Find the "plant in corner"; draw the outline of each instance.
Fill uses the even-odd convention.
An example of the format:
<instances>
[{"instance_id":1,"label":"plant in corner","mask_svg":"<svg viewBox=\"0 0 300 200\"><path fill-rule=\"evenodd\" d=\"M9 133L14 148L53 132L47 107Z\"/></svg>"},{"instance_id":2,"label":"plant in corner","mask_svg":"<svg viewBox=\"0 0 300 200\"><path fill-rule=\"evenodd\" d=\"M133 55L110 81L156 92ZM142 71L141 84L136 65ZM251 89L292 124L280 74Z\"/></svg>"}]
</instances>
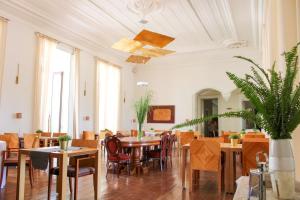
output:
<instances>
[{"instance_id":1,"label":"plant in corner","mask_svg":"<svg viewBox=\"0 0 300 200\"><path fill-rule=\"evenodd\" d=\"M144 96L140 97L140 99L135 102L134 106L137 120L138 124L138 132L137 136L138 140L139 138L140 140L143 135L143 131L142 130L143 124L145 120L147 114L149 110L149 107L151 100L152 95L149 93L148 93Z\"/></svg>"},{"instance_id":2,"label":"plant in corner","mask_svg":"<svg viewBox=\"0 0 300 200\"><path fill-rule=\"evenodd\" d=\"M229 112L203 118L194 119L184 123L176 125L172 128L177 128L195 125L211 119L215 117L239 117L253 122L266 131L270 136L269 167L269 171L271 175L272 186L274 194L282 199L290 199L294 198L295 192L295 166L291 144L292 133L300 123L300 84L296 82L298 71L298 58L297 51L299 43L289 51L283 53L285 60L285 73L277 72L275 62L270 70L267 71L250 59L239 56L236 57L245 60L252 64L251 70L252 74L246 74L244 78L240 78L234 74L227 72L228 76L254 106L257 112L255 113L249 110L243 110L235 112Z\"/></svg>"},{"instance_id":3,"label":"plant in corner","mask_svg":"<svg viewBox=\"0 0 300 200\"><path fill-rule=\"evenodd\" d=\"M59 136L58 139L60 147L60 149L65 151L67 150L69 141L72 139L69 135L65 135L63 136Z\"/></svg>"}]
</instances>

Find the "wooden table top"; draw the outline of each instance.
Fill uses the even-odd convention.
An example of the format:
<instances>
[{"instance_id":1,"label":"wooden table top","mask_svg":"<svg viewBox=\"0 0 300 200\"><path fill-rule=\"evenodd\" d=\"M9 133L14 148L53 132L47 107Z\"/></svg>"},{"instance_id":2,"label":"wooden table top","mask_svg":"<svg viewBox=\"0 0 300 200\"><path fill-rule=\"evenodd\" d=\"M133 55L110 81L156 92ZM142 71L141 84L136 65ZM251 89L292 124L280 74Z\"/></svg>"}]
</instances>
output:
<instances>
[{"instance_id":1,"label":"wooden table top","mask_svg":"<svg viewBox=\"0 0 300 200\"><path fill-rule=\"evenodd\" d=\"M220 143L221 150L222 149L228 149L237 150L241 150L242 148L242 144L237 144L237 146L232 146L231 143ZM184 149L188 149L190 148L190 144L186 144L182 146Z\"/></svg>"},{"instance_id":2,"label":"wooden table top","mask_svg":"<svg viewBox=\"0 0 300 200\"><path fill-rule=\"evenodd\" d=\"M122 144L122 146L134 147L135 146L144 146L159 145L161 141L161 139L160 137L152 136L154 137L151 136L147 137L142 137L140 140L135 137L126 137L120 138L120 140Z\"/></svg>"},{"instance_id":3,"label":"wooden table top","mask_svg":"<svg viewBox=\"0 0 300 200\"><path fill-rule=\"evenodd\" d=\"M81 149L74 150L62 151L58 150L58 151L51 152L52 155L58 155L67 154L69 156L81 155L86 154L92 154L97 152L98 150L99 149L91 148L81 147ZM42 147L40 148L24 149L20 149L20 153L23 154L29 155L31 151L40 151L44 149L44 150L53 149L57 149L57 147Z\"/></svg>"}]
</instances>

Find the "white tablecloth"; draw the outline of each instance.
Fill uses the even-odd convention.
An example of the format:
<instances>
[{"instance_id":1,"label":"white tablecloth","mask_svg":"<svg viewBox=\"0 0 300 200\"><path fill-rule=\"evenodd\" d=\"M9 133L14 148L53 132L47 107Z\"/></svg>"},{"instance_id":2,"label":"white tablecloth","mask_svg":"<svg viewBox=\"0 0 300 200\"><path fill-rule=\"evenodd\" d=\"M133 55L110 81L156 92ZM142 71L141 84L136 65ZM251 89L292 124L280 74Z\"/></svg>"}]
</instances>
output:
<instances>
[{"instance_id":1,"label":"white tablecloth","mask_svg":"<svg viewBox=\"0 0 300 200\"><path fill-rule=\"evenodd\" d=\"M6 142L2 141L0 141L0 164L2 161L2 151L6 150ZM4 187L6 183L6 169L5 167L3 174L2 185L0 182L1 188L5 188ZM1 164L0 166L0 171L1 169Z\"/></svg>"}]
</instances>

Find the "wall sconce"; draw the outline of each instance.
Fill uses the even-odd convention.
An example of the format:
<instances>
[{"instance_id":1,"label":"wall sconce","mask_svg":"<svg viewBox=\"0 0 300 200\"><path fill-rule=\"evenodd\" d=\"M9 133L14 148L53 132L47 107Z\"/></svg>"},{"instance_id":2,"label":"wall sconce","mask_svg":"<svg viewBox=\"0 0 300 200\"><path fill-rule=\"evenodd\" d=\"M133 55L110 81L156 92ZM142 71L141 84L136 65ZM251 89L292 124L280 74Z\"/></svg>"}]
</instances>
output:
<instances>
[{"instance_id":1,"label":"wall sconce","mask_svg":"<svg viewBox=\"0 0 300 200\"><path fill-rule=\"evenodd\" d=\"M15 113L16 120L17 119L21 119L22 117L22 113Z\"/></svg>"},{"instance_id":2,"label":"wall sconce","mask_svg":"<svg viewBox=\"0 0 300 200\"><path fill-rule=\"evenodd\" d=\"M89 116L85 116L82 118L86 121L89 121L90 119L90 117Z\"/></svg>"},{"instance_id":3,"label":"wall sconce","mask_svg":"<svg viewBox=\"0 0 300 200\"><path fill-rule=\"evenodd\" d=\"M17 73L15 81L16 84L19 84L19 74L20 70L20 66L18 63L17 69Z\"/></svg>"},{"instance_id":4,"label":"wall sconce","mask_svg":"<svg viewBox=\"0 0 300 200\"><path fill-rule=\"evenodd\" d=\"M86 88L87 82L85 80L84 91L84 96L86 96Z\"/></svg>"}]
</instances>

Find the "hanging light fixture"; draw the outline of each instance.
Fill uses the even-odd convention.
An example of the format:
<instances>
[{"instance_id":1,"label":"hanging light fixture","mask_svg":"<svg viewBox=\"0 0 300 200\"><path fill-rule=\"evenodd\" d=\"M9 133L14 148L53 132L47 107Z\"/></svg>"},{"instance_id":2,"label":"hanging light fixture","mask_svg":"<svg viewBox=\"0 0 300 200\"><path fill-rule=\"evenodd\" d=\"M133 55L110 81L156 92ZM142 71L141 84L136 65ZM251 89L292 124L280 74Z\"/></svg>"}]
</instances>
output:
<instances>
[{"instance_id":1,"label":"hanging light fixture","mask_svg":"<svg viewBox=\"0 0 300 200\"><path fill-rule=\"evenodd\" d=\"M162 0L128 0L128 2L127 6L128 10L140 16L141 20L139 22L143 24L149 23L148 22L148 20L146 18L150 13L157 12L162 10Z\"/></svg>"}]
</instances>

